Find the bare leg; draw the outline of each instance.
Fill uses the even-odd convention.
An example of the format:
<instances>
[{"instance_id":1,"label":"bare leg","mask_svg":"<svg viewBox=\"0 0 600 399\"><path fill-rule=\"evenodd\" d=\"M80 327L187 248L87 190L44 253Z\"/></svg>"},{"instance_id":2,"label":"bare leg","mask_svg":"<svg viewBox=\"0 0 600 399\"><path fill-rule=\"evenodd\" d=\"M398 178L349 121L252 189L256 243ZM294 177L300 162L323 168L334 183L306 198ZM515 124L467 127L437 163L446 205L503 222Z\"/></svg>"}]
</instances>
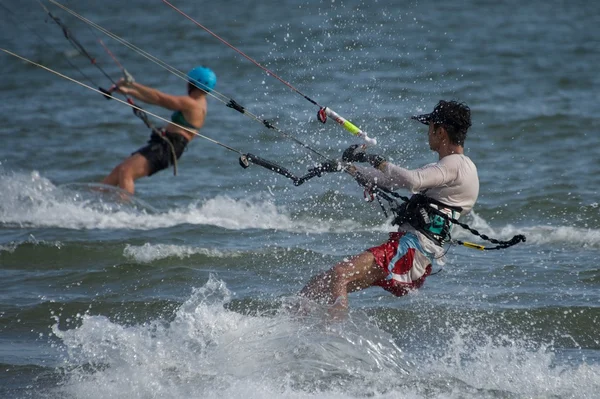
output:
<instances>
[{"instance_id":1,"label":"bare leg","mask_svg":"<svg viewBox=\"0 0 600 399\"><path fill-rule=\"evenodd\" d=\"M301 295L313 300L322 301L328 304L335 304L345 308L348 306L348 293L364 289L370 286L375 282L384 278L387 276L387 272L377 265L374 257L371 252L365 251L365 252L337 264L329 270L314 276L300 292Z\"/></svg>"},{"instance_id":2,"label":"bare leg","mask_svg":"<svg viewBox=\"0 0 600 399\"><path fill-rule=\"evenodd\" d=\"M141 177L148 176L150 172L150 165L146 158L137 153L126 159L121 163L115 167L109 175L103 179L102 184L117 186L126 191L134 195L134 181Z\"/></svg>"}]
</instances>

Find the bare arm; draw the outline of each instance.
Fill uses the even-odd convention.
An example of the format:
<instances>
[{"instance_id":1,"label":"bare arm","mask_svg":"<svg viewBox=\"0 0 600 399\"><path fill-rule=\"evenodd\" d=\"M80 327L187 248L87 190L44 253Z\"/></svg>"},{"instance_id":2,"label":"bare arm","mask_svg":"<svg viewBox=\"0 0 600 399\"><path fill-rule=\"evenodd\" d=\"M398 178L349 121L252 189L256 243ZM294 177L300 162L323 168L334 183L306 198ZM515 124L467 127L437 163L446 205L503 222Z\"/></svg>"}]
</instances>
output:
<instances>
[{"instance_id":1,"label":"bare arm","mask_svg":"<svg viewBox=\"0 0 600 399\"><path fill-rule=\"evenodd\" d=\"M125 83L122 79L118 84L118 90L124 94L132 96L137 99L146 103L160 106L170 110L185 110L193 107L194 105L193 100L187 96L176 96L167 94L155 89L136 82L130 83Z\"/></svg>"}]
</instances>

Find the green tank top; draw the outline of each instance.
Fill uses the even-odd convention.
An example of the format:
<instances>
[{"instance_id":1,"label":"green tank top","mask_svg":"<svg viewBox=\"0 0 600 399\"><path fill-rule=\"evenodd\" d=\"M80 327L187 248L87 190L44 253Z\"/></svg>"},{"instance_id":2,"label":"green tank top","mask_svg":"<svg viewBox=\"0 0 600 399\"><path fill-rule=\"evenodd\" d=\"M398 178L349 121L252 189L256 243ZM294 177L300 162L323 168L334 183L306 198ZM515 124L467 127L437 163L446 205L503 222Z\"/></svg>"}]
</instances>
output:
<instances>
[{"instance_id":1,"label":"green tank top","mask_svg":"<svg viewBox=\"0 0 600 399\"><path fill-rule=\"evenodd\" d=\"M171 116L171 121L179 125L193 129L198 129L198 128L189 123L185 118L181 111L177 111L173 112Z\"/></svg>"}]
</instances>

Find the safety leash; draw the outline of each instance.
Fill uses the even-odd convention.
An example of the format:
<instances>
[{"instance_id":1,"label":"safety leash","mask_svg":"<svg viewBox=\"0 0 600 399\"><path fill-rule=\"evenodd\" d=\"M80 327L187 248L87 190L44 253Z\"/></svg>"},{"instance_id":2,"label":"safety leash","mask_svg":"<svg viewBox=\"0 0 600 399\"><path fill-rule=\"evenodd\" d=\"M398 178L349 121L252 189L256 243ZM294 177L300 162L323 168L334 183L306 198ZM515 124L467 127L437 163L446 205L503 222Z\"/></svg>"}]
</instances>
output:
<instances>
[{"instance_id":1,"label":"safety leash","mask_svg":"<svg viewBox=\"0 0 600 399\"><path fill-rule=\"evenodd\" d=\"M455 224L486 241L490 242L497 245L492 247L488 247L470 242L458 240L452 240L451 243L464 246L469 248L481 250L496 250L508 248L522 242L526 242L526 238L525 235L520 234L513 236L510 240L504 241L492 238L465 224L437 209L431 207L427 209L443 218L448 222ZM395 192L379 187L374 187L370 189L376 194L387 200L390 205L390 209L394 212L400 207L398 199L408 203L410 199ZM380 205L383 207L380 201Z\"/></svg>"}]
</instances>

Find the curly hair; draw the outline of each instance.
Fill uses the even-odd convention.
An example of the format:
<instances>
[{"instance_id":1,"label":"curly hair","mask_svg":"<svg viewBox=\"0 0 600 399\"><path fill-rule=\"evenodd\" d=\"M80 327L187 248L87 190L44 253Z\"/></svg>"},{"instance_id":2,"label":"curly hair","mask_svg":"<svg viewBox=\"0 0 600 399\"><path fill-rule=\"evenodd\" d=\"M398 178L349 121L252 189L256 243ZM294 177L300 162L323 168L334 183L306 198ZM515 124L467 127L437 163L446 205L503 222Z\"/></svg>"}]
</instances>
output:
<instances>
[{"instance_id":1,"label":"curly hair","mask_svg":"<svg viewBox=\"0 0 600 399\"><path fill-rule=\"evenodd\" d=\"M461 102L440 100L431 114L432 120L436 126L443 126L447 132L450 140L454 144L463 146L467 135L467 131L471 125L471 118L470 109L466 104Z\"/></svg>"}]
</instances>

